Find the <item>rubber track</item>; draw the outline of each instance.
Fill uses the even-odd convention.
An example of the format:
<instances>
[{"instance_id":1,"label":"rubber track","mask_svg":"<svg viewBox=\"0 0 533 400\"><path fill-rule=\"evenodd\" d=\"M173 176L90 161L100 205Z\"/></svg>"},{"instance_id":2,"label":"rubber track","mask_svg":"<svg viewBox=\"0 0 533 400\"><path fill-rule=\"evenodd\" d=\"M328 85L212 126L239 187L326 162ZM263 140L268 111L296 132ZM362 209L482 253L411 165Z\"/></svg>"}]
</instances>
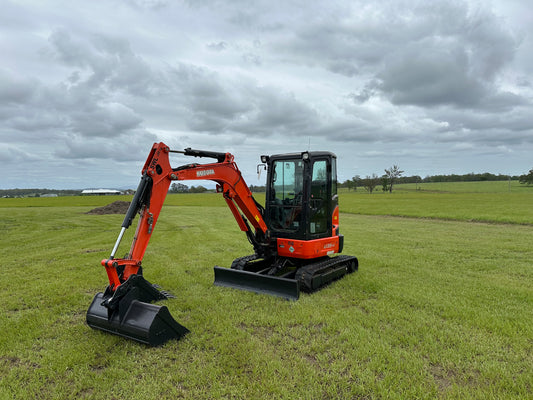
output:
<instances>
[{"instance_id":1,"label":"rubber track","mask_svg":"<svg viewBox=\"0 0 533 400\"><path fill-rule=\"evenodd\" d=\"M248 262L258 259L257 255L254 254L246 256L240 257L236 259L232 262L231 269L242 270L244 270Z\"/></svg>"},{"instance_id":2,"label":"rubber track","mask_svg":"<svg viewBox=\"0 0 533 400\"><path fill-rule=\"evenodd\" d=\"M336 267L345 264L347 274L355 271L358 267L357 257L345 255L340 255L336 257L333 257L327 260L300 267L296 273L295 279L299 281L302 288L308 291L313 291L319 288L317 287L313 287L313 279L322 274L326 274ZM348 263L353 260L355 260L355 269L350 269ZM331 281L322 283L322 287ZM331 280L337 279L335 278Z\"/></svg>"}]
</instances>

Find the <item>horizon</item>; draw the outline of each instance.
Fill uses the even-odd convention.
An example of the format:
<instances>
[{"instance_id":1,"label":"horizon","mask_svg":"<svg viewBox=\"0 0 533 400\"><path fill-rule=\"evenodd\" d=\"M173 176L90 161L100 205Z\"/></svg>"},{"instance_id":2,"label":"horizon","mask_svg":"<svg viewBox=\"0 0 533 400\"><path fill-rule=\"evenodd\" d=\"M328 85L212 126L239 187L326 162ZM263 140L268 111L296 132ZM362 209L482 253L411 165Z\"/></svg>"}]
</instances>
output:
<instances>
[{"instance_id":1,"label":"horizon","mask_svg":"<svg viewBox=\"0 0 533 400\"><path fill-rule=\"evenodd\" d=\"M103 187L94 187L72 188L56 188L40 187L24 188L20 187L14 188L0 188L0 192L6 191L23 190L23 191L28 190L71 191L96 190L105 190L136 191L137 185L134 187L119 186ZM419 176L422 180L434 177L452 177L450 176L466 177L472 175L477 176L481 176L485 174L489 174L498 177L508 177L516 181L520 176L525 174L515 175L502 174L500 173L496 174L485 171L480 173L472 172L461 174L438 174L423 176L425 177ZM196 187L203 186L210 190L214 190L216 184L211 181L204 181L200 180L190 181L185 181L181 180L170 183L169 191L172 183L180 183L190 187ZM480 180L464 181L449 181L452 182L476 182L489 181L487 182L504 181L502 180L492 180L478 179ZM258 184L246 184L250 187L264 187L266 183ZM420 175L406 175L402 174L399 178L412 178ZM342 181L338 180L338 185L342 185L356 176ZM439 183L439 181L435 182L420 182L423 183ZM361 179L366 179L367 176L360 176ZM384 175L378 175L378 178L382 178ZM400 183L395 183L395 185L402 184Z\"/></svg>"}]
</instances>

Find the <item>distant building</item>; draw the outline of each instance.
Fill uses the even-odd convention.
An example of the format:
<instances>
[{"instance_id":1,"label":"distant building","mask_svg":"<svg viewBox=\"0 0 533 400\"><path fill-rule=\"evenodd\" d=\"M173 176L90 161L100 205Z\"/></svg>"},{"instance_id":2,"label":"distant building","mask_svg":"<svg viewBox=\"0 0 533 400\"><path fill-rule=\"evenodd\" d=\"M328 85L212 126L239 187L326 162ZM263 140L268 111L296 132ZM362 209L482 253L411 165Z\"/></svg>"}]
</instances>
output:
<instances>
[{"instance_id":1,"label":"distant building","mask_svg":"<svg viewBox=\"0 0 533 400\"><path fill-rule=\"evenodd\" d=\"M87 190L83 190L81 194L84 195L117 195L122 194L122 192L118 190L108 189L85 189Z\"/></svg>"}]
</instances>

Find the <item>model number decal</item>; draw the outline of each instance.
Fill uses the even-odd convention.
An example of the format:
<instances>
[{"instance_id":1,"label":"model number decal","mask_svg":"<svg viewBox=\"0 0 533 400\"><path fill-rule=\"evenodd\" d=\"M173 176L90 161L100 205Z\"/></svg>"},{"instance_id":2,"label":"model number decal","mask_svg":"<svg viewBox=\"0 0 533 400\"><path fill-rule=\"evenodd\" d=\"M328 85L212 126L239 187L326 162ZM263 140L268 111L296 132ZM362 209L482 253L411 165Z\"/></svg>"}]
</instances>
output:
<instances>
[{"instance_id":1,"label":"model number decal","mask_svg":"<svg viewBox=\"0 0 533 400\"><path fill-rule=\"evenodd\" d=\"M160 154L160 150L158 150L154 155L150 163L149 168L150 169L154 169L156 166L158 162L158 159Z\"/></svg>"},{"instance_id":2,"label":"model number decal","mask_svg":"<svg viewBox=\"0 0 533 400\"><path fill-rule=\"evenodd\" d=\"M196 176L199 177L201 177L209 175L214 175L215 173L213 169L209 169L205 170L201 170L196 172Z\"/></svg>"}]
</instances>

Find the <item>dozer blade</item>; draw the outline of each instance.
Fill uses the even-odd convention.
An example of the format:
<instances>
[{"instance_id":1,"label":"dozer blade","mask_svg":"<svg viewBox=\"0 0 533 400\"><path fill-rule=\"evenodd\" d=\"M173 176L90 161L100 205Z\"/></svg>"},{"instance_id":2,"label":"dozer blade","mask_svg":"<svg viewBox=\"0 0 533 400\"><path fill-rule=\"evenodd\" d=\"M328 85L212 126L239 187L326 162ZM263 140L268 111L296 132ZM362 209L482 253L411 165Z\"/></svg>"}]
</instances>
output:
<instances>
[{"instance_id":1,"label":"dozer blade","mask_svg":"<svg viewBox=\"0 0 533 400\"><path fill-rule=\"evenodd\" d=\"M215 266L214 271L215 278L214 283L216 286L220 286L233 288L250 291L261 294L266 294L281 297L290 300L296 300L299 298L300 290L299 282L293 279L290 279L266 275L258 273Z\"/></svg>"},{"instance_id":2,"label":"dozer blade","mask_svg":"<svg viewBox=\"0 0 533 400\"><path fill-rule=\"evenodd\" d=\"M86 318L88 325L92 328L102 330L111 333L153 346L159 346L169 340L180 338L190 331L176 322L171 315L166 306L160 306L135 300L133 300L128 304L120 304L128 307L125 311L120 312L114 312L109 316L108 308L102 305L104 298L102 293L98 293L94 298L92 303L88 310Z\"/></svg>"}]
</instances>

